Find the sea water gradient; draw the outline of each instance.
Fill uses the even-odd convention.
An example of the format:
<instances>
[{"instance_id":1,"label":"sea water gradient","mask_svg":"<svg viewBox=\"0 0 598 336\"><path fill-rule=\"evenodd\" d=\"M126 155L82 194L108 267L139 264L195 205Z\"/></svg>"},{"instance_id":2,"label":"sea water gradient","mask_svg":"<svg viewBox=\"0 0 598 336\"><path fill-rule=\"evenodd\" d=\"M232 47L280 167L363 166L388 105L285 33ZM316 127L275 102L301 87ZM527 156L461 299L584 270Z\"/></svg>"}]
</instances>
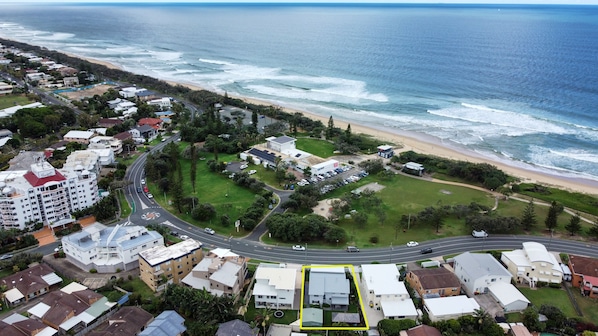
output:
<instances>
[{"instance_id":1,"label":"sea water gradient","mask_svg":"<svg viewBox=\"0 0 598 336\"><path fill-rule=\"evenodd\" d=\"M111 62L133 72L197 85L220 92L266 100L282 106L292 107L361 124L434 139L446 146L465 149L515 165L569 176L598 177L598 6L435 6L395 5L391 6L343 5L174 5L104 4L100 5L0 5L0 36Z\"/></svg>"}]
</instances>

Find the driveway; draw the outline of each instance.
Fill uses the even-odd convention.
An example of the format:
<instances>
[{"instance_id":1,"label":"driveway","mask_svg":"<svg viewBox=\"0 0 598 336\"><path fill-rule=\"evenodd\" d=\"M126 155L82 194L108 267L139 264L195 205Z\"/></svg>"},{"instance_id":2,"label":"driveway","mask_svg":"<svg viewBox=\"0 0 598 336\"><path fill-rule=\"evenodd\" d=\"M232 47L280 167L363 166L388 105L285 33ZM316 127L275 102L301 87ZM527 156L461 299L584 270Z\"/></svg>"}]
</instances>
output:
<instances>
[{"instance_id":1,"label":"driveway","mask_svg":"<svg viewBox=\"0 0 598 336\"><path fill-rule=\"evenodd\" d=\"M473 297L480 306L482 308L492 317L500 316L504 316L504 311L503 309L490 294L481 294L473 296Z\"/></svg>"}]
</instances>

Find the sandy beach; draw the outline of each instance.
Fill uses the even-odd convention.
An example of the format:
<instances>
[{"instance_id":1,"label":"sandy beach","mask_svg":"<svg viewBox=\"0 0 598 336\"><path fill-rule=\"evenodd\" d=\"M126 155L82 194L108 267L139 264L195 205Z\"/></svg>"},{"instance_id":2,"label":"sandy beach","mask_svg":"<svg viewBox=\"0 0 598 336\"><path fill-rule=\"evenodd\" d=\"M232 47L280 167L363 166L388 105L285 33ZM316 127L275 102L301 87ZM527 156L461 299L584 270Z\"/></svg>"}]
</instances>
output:
<instances>
[{"instance_id":1,"label":"sandy beach","mask_svg":"<svg viewBox=\"0 0 598 336\"><path fill-rule=\"evenodd\" d=\"M412 150L419 153L428 154L451 159L480 163L484 162L494 165L508 174L518 178L523 182L530 183L537 183L562 189L590 194L598 196L598 181L582 178L566 177L517 167L484 157L472 151L449 148L432 139L427 140L404 134L399 134L394 130L384 130L351 123L351 129L353 133L370 135L378 139L383 143L390 143L403 147L395 151L397 152ZM284 111L292 113L297 112L301 113L305 116L315 120L319 120L326 126L330 116L322 116L303 110L281 107ZM69 54L70 56L84 59L90 62L103 65L110 68L123 69L109 62L78 56L80 55ZM173 85L183 85L193 90L207 90L200 85L171 81L165 81ZM244 97L235 97L250 103L260 105L274 105L267 101ZM335 126L344 130L349 123L344 120L334 119Z\"/></svg>"}]
</instances>

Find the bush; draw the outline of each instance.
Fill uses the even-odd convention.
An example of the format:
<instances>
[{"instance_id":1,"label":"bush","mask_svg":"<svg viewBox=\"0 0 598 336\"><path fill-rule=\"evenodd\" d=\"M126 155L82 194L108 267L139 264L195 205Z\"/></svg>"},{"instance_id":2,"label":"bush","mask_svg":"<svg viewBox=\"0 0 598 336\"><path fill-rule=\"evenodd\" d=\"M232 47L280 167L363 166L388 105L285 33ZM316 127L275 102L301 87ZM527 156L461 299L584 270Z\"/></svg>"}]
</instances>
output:
<instances>
[{"instance_id":1,"label":"bush","mask_svg":"<svg viewBox=\"0 0 598 336\"><path fill-rule=\"evenodd\" d=\"M89 272L93 274L97 273L97 270L94 268L92 268L92 270L91 268Z\"/></svg>"},{"instance_id":2,"label":"bush","mask_svg":"<svg viewBox=\"0 0 598 336\"><path fill-rule=\"evenodd\" d=\"M116 273L120 273L122 270L119 268L117 268L116 271Z\"/></svg>"},{"instance_id":3,"label":"bush","mask_svg":"<svg viewBox=\"0 0 598 336\"><path fill-rule=\"evenodd\" d=\"M562 287L561 284L562 283L550 283L549 286L551 288L557 288L557 289Z\"/></svg>"},{"instance_id":4,"label":"bush","mask_svg":"<svg viewBox=\"0 0 598 336\"><path fill-rule=\"evenodd\" d=\"M370 237L369 241L371 242L369 243L376 244L379 242L379 237L377 236L373 236L371 237Z\"/></svg>"}]
</instances>

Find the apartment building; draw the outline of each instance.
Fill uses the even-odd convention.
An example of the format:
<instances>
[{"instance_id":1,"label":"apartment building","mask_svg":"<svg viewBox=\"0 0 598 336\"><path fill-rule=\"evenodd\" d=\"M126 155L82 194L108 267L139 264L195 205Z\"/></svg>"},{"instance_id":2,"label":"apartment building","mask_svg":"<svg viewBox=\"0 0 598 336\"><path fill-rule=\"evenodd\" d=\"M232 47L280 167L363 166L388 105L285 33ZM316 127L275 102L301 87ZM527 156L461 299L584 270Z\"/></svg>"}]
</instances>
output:
<instances>
[{"instance_id":1,"label":"apartment building","mask_svg":"<svg viewBox=\"0 0 598 336\"><path fill-rule=\"evenodd\" d=\"M90 139L90 142L88 148L91 149L111 149L115 155L121 154L123 150L122 145L122 141L111 136L97 136Z\"/></svg>"},{"instance_id":2,"label":"apartment building","mask_svg":"<svg viewBox=\"0 0 598 336\"><path fill-rule=\"evenodd\" d=\"M185 284L196 289L205 289L214 295L220 296L223 295L238 295L243 287L245 277L247 273L247 263L246 258L238 255L227 249L218 248L210 251L208 255L204 257L182 281Z\"/></svg>"}]
</instances>

